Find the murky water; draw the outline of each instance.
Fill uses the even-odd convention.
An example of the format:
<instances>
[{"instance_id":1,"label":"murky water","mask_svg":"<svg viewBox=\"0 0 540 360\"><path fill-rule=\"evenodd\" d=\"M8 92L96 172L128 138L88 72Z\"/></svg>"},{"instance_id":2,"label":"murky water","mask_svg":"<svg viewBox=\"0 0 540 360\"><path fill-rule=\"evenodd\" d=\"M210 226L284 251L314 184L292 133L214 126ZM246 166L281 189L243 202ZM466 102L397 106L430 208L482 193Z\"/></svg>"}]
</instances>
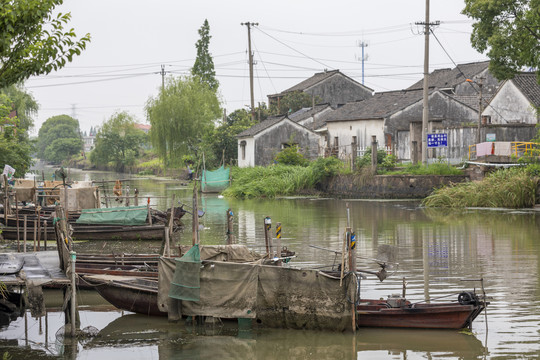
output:
<instances>
[{"instance_id":1,"label":"murky water","mask_svg":"<svg viewBox=\"0 0 540 360\"><path fill-rule=\"evenodd\" d=\"M200 202L205 214L201 221L201 244L224 244L226 236L226 209L234 210L234 231L239 243L261 251L264 245L263 219L270 215L273 223L282 222L283 244L298 255L290 266L315 267L330 266L336 261L334 252L321 249L340 250L347 218L348 203L350 223L358 237L358 267L376 271L380 268L372 258L400 263L388 271L393 274L381 284L373 275L362 281L361 294L364 298L382 297L401 292L404 277L407 283L407 298L412 301L434 300L450 294L453 300L460 291L480 287L480 283L461 281L483 278L486 292L492 299L487 312L487 324L483 314L474 321L472 335L455 331L360 329L356 335L321 332L266 329L239 331L235 325L191 327L183 323L168 323L166 319L146 317L115 310L92 292L80 291L81 327L92 326L99 330L99 336L79 342L75 347L56 334L63 324L61 297L57 292L47 292L48 312L47 317L32 319L29 313L0 330L0 354L7 350L14 359L32 359L58 357L73 359L207 359L273 359L277 358L324 359L507 359L540 357L540 213L532 211L492 210L467 210L457 211L422 209L417 202L369 201L322 199L231 200L212 195L201 195ZM178 201L190 205L192 192L176 181L137 179L130 187L138 187L142 196L161 195L169 198L152 199L152 205L163 209L170 205L170 196L175 193ZM87 242L77 244L77 251L127 251L150 252L159 250L160 242L105 243ZM114 174L72 171L72 177L101 179L114 178ZM191 244L191 216L185 215L186 228L178 241L183 244Z\"/></svg>"}]
</instances>

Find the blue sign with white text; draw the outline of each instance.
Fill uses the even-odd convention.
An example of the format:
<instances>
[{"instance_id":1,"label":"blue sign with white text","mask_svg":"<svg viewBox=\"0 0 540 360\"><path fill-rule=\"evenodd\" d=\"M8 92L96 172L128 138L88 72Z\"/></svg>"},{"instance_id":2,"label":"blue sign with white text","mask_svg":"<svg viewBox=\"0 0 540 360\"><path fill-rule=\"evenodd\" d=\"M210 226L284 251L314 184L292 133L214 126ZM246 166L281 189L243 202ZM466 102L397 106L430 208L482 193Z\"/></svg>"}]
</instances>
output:
<instances>
[{"instance_id":1,"label":"blue sign with white text","mask_svg":"<svg viewBox=\"0 0 540 360\"><path fill-rule=\"evenodd\" d=\"M428 148L439 147L446 147L448 146L447 141L447 134L445 133L439 133L435 134L427 134L427 146Z\"/></svg>"}]
</instances>

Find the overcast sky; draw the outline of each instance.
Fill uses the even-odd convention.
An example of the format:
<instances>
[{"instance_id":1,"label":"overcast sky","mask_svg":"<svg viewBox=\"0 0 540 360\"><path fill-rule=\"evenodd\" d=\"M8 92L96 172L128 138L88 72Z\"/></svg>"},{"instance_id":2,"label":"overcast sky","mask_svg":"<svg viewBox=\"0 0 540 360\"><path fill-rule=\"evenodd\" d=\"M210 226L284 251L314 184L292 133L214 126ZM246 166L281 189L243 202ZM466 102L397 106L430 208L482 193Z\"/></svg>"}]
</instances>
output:
<instances>
[{"instance_id":1,"label":"overcast sky","mask_svg":"<svg viewBox=\"0 0 540 360\"><path fill-rule=\"evenodd\" d=\"M72 12L71 25L79 36L90 32L92 39L86 50L60 71L26 80L25 86L40 104L33 134L37 133L42 123L51 116L62 114L74 115L80 122L82 131L88 131L91 126L98 126L118 111L128 111L141 123L146 123L144 105L149 98L157 95L161 82L161 65L165 66L166 76L188 75L196 56L195 42L199 39L198 30L207 18L210 26L210 51L213 57L223 106L229 112L250 105L247 28L241 22L255 22L260 25L252 28L252 48L256 62L254 88L255 102L267 102L267 95L280 92L321 71L336 69L362 83L362 49L359 45L365 42L364 84L377 92L405 88L422 78L424 51L423 28L414 24L425 19L425 0L331 1L309 0L274 0L270 1L244 0L183 1L175 0L65 0L59 12ZM431 0L430 20L442 22L433 30L442 47L432 35L430 41L430 69L451 68L457 64L486 60L485 56L471 48L470 39L472 21L460 13L465 4L460 0Z\"/></svg>"}]
</instances>

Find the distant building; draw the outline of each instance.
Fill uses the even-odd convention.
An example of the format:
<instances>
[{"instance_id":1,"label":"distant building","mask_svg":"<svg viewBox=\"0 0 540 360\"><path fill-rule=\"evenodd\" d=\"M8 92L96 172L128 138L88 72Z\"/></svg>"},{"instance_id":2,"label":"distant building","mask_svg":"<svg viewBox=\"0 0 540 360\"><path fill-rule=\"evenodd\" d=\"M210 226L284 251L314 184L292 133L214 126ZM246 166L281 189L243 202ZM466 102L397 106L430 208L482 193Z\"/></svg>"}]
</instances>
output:
<instances>
[{"instance_id":1,"label":"distant building","mask_svg":"<svg viewBox=\"0 0 540 360\"><path fill-rule=\"evenodd\" d=\"M143 131L147 134L148 134L151 128L151 125L149 124L137 124L133 125L138 129Z\"/></svg>"}]
</instances>

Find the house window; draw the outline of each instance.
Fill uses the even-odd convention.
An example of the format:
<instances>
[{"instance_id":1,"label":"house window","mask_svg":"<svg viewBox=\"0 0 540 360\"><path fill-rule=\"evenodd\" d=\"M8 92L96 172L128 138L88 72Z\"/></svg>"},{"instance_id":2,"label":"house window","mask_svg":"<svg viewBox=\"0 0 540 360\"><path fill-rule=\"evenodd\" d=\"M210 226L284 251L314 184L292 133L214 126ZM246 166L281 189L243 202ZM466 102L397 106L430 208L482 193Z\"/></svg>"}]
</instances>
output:
<instances>
[{"instance_id":1,"label":"house window","mask_svg":"<svg viewBox=\"0 0 540 360\"><path fill-rule=\"evenodd\" d=\"M339 145L338 137L334 137L334 147L336 147L336 149Z\"/></svg>"},{"instance_id":2,"label":"house window","mask_svg":"<svg viewBox=\"0 0 540 360\"><path fill-rule=\"evenodd\" d=\"M245 160L246 154L246 141L242 141L240 142L241 152L241 156L242 160Z\"/></svg>"},{"instance_id":3,"label":"house window","mask_svg":"<svg viewBox=\"0 0 540 360\"><path fill-rule=\"evenodd\" d=\"M352 143L357 144L357 136L352 136Z\"/></svg>"},{"instance_id":4,"label":"house window","mask_svg":"<svg viewBox=\"0 0 540 360\"><path fill-rule=\"evenodd\" d=\"M283 143L282 142L281 147L282 150L287 148L294 147L294 146L298 147L298 144L296 143Z\"/></svg>"}]
</instances>

